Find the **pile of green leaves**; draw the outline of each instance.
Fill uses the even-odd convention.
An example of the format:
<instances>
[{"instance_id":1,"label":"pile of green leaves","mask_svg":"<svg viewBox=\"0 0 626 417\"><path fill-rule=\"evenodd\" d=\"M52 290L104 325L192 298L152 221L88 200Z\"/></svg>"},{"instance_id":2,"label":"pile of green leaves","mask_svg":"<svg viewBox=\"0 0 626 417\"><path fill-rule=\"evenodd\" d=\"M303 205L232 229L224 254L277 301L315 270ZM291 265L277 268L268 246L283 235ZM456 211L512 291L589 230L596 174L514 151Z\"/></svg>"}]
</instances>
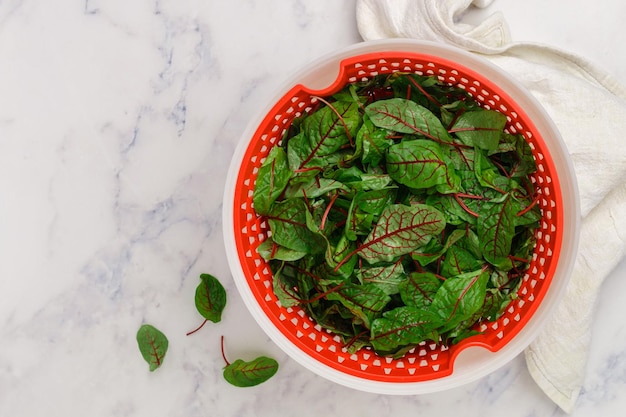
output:
<instances>
[{"instance_id":1,"label":"pile of green leaves","mask_svg":"<svg viewBox=\"0 0 626 417\"><path fill-rule=\"evenodd\" d=\"M271 233L257 250L274 272L273 289L283 306L302 306L319 325L341 336L351 352L370 345L378 354L399 357L424 340L449 345L477 333L478 323L497 319L515 296L535 243L535 231L541 216L530 175L537 168L525 138L505 132L506 116L496 111L484 109L462 88L441 83L435 78L397 72L350 85L331 97L319 98L317 108L293 121L280 144L272 149L259 170L252 201L257 214L266 217Z\"/></svg>"}]
</instances>

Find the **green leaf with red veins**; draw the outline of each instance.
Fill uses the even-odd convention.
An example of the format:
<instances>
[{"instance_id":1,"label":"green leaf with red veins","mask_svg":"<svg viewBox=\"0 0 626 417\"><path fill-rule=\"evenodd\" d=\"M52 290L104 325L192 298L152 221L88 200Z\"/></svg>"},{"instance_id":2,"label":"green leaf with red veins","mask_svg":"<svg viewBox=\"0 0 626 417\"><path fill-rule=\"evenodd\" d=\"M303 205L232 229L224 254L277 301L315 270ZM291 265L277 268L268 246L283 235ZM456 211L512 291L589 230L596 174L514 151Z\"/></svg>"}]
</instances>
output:
<instances>
[{"instance_id":1,"label":"green leaf with red veins","mask_svg":"<svg viewBox=\"0 0 626 417\"><path fill-rule=\"evenodd\" d=\"M298 252L313 253L323 251L325 247L324 243L320 241L319 236L307 227L307 206L303 199L297 198L292 198L284 201L275 203L267 217L269 225L272 231L272 238L277 244Z\"/></svg>"},{"instance_id":2,"label":"green leaf with red veins","mask_svg":"<svg viewBox=\"0 0 626 417\"><path fill-rule=\"evenodd\" d=\"M467 250L458 245L452 245L446 252L441 265L441 274L444 276L455 276L467 272L479 269L483 266L484 262L483 260L476 257Z\"/></svg>"},{"instance_id":3,"label":"green leaf with red veins","mask_svg":"<svg viewBox=\"0 0 626 417\"><path fill-rule=\"evenodd\" d=\"M356 142L357 149L361 155L361 161L366 166L377 166L384 160L386 151L394 142L386 137L390 134L388 130L378 128L368 119L363 121L363 124L357 133Z\"/></svg>"},{"instance_id":4,"label":"green leaf with red veins","mask_svg":"<svg viewBox=\"0 0 626 417\"><path fill-rule=\"evenodd\" d=\"M489 151L494 151L498 148L498 144L507 121L506 116L494 110L477 109L477 110L462 113L457 119L451 129L464 144Z\"/></svg>"},{"instance_id":5,"label":"green leaf with red veins","mask_svg":"<svg viewBox=\"0 0 626 417\"><path fill-rule=\"evenodd\" d=\"M293 147L290 157L290 164L293 169L328 166L341 148L348 145L360 126L361 118L358 110L359 106L353 102L338 101L331 104L332 107L326 106L321 108L310 115L303 121L301 134L288 142L288 148ZM298 166L294 167L295 162Z\"/></svg>"},{"instance_id":6,"label":"green leaf with red veins","mask_svg":"<svg viewBox=\"0 0 626 417\"><path fill-rule=\"evenodd\" d=\"M423 135L430 139L440 142L452 143L452 138L442 124L438 117L425 107L419 105L413 101L401 98L394 98L390 99L376 101L366 107L365 112L373 123L380 128L391 130L399 133Z\"/></svg>"},{"instance_id":7,"label":"green leaf with red veins","mask_svg":"<svg viewBox=\"0 0 626 417\"><path fill-rule=\"evenodd\" d=\"M317 198L318 197L328 195L330 192L338 190L347 192L351 190L339 181L316 176L308 179L304 182L300 182L291 187L288 187L285 192L284 197L287 199L295 197Z\"/></svg>"},{"instance_id":8,"label":"green leaf with red veins","mask_svg":"<svg viewBox=\"0 0 626 417\"><path fill-rule=\"evenodd\" d=\"M419 309L414 307L407 306L403 307L399 307L384 313L382 317L377 319L372 323L371 332L371 343L375 350L379 352L393 352L399 347L410 345L415 345L432 337L435 329L441 324L441 319L435 314L427 310Z\"/></svg>"},{"instance_id":9,"label":"green leaf with red veins","mask_svg":"<svg viewBox=\"0 0 626 417\"><path fill-rule=\"evenodd\" d=\"M223 376L227 382L238 387L249 387L258 385L266 381L276 374L278 367L278 362L271 358L265 356L261 356L249 362L238 359L224 367Z\"/></svg>"},{"instance_id":10,"label":"green leaf with red veins","mask_svg":"<svg viewBox=\"0 0 626 417\"><path fill-rule=\"evenodd\" d=\"M441 233L445 227L445 220L443 214L438 210L426 205L418 204L411 206L395 204L387 207L383 212L367 238L357 250L358 254L371 264L384 261L391 262L403 255L409 253L428 242L432 236Z\"/></svg>"},{"instance_id":11,"label":"green leaf with red veins","mask_svg":"<svg viewBox=\"0 0 626 417\"><path fill-rule=\"evenodd\" d=\"M445 161L440 147L437 143L430 140L419 139L401 142L389 148L386 163L387 171L391 178L399 183L415 189L427 188L448 182L448 167Z\"/></svg>"},{"instance_id":12,"label":"green leaf with red veins","mask_svg":"<svg viewBox=\"0 0 626 417\"><path fill-rule=\"evenodd\" d=\"M414 307L427 309L432 302L438 290L442 284L442 280L433 273L429 272L414 272L409 275L408 279L403 282L399 287L399 293L405 305Z\"/></svg>"},{"instance_id":13,"label":"green leaf with red veins","mask_svg":"<svg viewBox=\"0 0 626 417\"><path fill-rule=\"evenodd\" d=\"M486 286L489 279L489 273L483 269L481 269L446 279L437 292L429 310L438 315L445 321L445 326L439 331L443 332L455 328L461 322L469 318L482 307L486 294Z\"/></svg>"},{"instance_id":14,"label":"green leaf with red veins","mask_svg":"<svg viewBox=\"0 0 626 417\"><path fill-rule=\"evenodd\" d=\"M515 207L514 200L508 195L502 202L486 205L484 211L480 213L480 221L477 222L477 231L479 239L481 243L480 249L486 261L494 265L498 265L510 254L513 239L515 232Z\"/></svg>"},{"instance_id":15,"label":"green leaf with red veins","mask_svg":"<svg viewBox=\"0 0 626 417\"><path fill-rule=\"evenodd\" d=\"M153 326L148 324L144 324L139 329L136 336L137 341L140 352L145 361L149 364L149 370L152 372L161 366L168 349L168 339L164 334Z\"/></svg>"},{"instance_id":16,"label":"green leaf with red veins","mask_svg":"<svg viewBox=\"0 0 626 417\"><path fill-rule=\"evenodd\" d=\"M282 307L292 307L300 304L301 298L297 290L297 277L284 273L284 263L282 266L273 272L273 279L272 281L274 293L280 302Z\"/></svg>"},{"instance_id":17,"label":"green leaf with red veins","mask_svg":"<svg viewBox=\"0 0 626 417\"><path fill-rule=\"evenodd\" d=\"M256 212L263 215L268 213L272 204L281 194L287 185L292 175L292 171L289 168L286 154L282 148L277 146L272 148L267 158L260 167L256 181L253 197L253 204Z\"/></svg>"},{"instance_id":18,"label":"green leaf with red veins","mask_svg":"<svg viewBox=\"0 0 626 417\"><path fill-rule=\"evenodd\" d=\"M383 309L389 302L390 298L383 290L372 284L356 285L358 284L347 284L337 291L329 293L326 297L329 300L333 300L338 301L349 310L357 317L362 320L364 326L370 328L372 320L379 316Z\"/></svg>"},{"instance_id":19,"label":"green leaf with red veins","mask_svg":"<svg viewBox=\"0 0 626 417\"><path fill-rule=\"evenodd\" d=\"M221 321L221 316L226 304L226 292L224 288L217 278L209 274L200 274L201 283L197 286L195 294L195 304L198 311L204 318L213 322L216 323Z\"/></svg>"},{"instance_id":20,"label":"green leaf with red veins","mask_svg":"<svg viewBox=\"0 0 626 417\"><path fill-rule=\"evenodd\" d=\"M397 262L388 266L366 267L361 268L359 272L359 279L361 282L375 285L389 295L395 294L399 292L399 286L407 279L404 268L401 262Z\"/></svg>"},{"instance_id":21,"label":"green leaf with red veins","mask_svg":"<svg viewBox=\"0 0 626 417\"><path fill-rule=\"evenodd\" d=\"M258 246L257 250L260 256L267 260L296 261L304 257L307 253L291 250L293 249L286 248L275 243L271 237L269 237Z\"/></svg>"},{"instance_id":22,"label":"green leaf with red veins","mask_svg":"<svg viewBox=\"0 0 626 417\"><path fill-rule=\"evenodd\" d=\"M366 191L361 191L357 192L354 198L355 203L358 208L367 213L378 215L380 215L386 206L392 204L395 199L397 192L397 188L383 188L385 189Z\"/></svg>"}]
</instances>

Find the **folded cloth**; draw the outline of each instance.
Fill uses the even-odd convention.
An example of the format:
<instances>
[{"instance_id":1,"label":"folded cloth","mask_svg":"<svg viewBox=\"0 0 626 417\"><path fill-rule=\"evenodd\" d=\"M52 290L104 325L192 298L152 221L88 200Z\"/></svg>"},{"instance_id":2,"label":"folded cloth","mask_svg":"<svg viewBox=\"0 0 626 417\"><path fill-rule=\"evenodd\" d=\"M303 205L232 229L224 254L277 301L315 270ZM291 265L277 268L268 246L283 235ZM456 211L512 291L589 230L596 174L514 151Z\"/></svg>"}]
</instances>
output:
<instances>
[{"instance_id":1,"label":"folded cloth","mask_svg":"<svg viewBox=\"0 0 626 417\"><path fill-rule=\"evenodd\" d=\"M446 43L480 54L512 75L538 99L558 127L571 156L579 185L582 220L580 245L573 273L565 295L551 320L525 351L527 366L532 377L548 396L566 412L572 412L584 381L595 304L602 281L626 255L626 147L621 139L626 127L626 89L607 73L581 57L549 46L535 43L512 42L507 24L501 13L494 13L477 25L463 24L459 18L470 6L487 7L493 0L357 0L357 23L361 36L366 40L389 38L412 38Z\"/></svg>"}]
</instances>

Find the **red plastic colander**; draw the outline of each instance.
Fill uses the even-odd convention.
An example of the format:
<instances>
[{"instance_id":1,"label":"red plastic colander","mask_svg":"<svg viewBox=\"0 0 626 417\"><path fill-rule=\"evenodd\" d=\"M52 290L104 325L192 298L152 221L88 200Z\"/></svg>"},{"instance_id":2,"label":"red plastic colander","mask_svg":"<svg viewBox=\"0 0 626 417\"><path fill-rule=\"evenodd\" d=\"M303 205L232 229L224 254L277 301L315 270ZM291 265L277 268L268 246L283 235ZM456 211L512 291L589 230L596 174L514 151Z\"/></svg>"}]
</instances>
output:
<instances>
[{"instance_id":1,"label":"red plastic colander","mask_svg":"<svg viewBox=\"0 0 626 417\"><path fill-rule=\"evenodd\" d=\"M403 40L362 43L316 61L294 76L258 120L252 122L233 159L225 190L224 211L224 235L229 262L237 287L253 316L273 340L291 356L309 369L336 382L366 391L393 394L410 394L441 390L465 383L491 372L517 355L530 343L561 297L569 278L577 245L579 210L575 177L566 149L555 127L538 103L512 79L493 65L463 51L437 44ZM507 132L522 134L530 145L539 170L531 177L540 196L539 202L542 216L532 259L517 296L497 321L482 325L481 333L448 348L430 343L422 343L401 359L382 358L366 347L355 353L346 352L339 337L321 328L299 308L283 308L273 293L271 270L255 249L268 235L268 223L254 212L252 198L257 172L271 148L279 143L293 119L312 109L316 97L324 97L339 91L345 84L396 71L438 76L441 81L459 86L469 92L483 107L499 111L507 116Z\"/></svg>"}]
</instances>

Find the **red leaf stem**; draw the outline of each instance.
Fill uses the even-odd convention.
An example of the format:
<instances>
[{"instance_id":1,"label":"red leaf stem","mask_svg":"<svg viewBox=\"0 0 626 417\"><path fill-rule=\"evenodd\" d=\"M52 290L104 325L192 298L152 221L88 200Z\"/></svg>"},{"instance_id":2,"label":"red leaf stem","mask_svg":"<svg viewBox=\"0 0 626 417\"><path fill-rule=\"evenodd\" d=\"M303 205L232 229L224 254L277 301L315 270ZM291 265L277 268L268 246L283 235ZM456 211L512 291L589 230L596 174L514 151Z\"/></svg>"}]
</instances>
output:
<instances>
[{"instance_id":1,"label":"red leaf stem","mask_svg":"<svg viewBox=\"0 0 626 417\"><path fill-rule=\"evenodd\" d=\"M503 165L493 158L492 157L492 162L498 167L503 174L505 176L510 179L511 177L511 173L507 172L507 171Z\"/></svg>"},{"instance_id":2,"label":"red leaf stem","mask_svg":"<svg viewBox=\"0 0 626 417\"><path fill-rule=\"evenodd\" d=\"M331 199L327 207L326 208L321 220L320 229L323 230L325 226L325 223L329 214L330 210L334 204L340 193L336 193Z\"/></svg>"},{"instance_id":3,"label":"red leaf stem","mask_svg":"<svg viewBox=\"0 0 626 417\"><path fill-rule=\"evenodd\" d=\"M344 281L336 286L324 292L318 294L314 297L310 299L305 300L301 300L299 301L303 304L309 304L319 300L325 297L329 294L336 292L337 292L345 285Z\"/></svg>"},{"instance_id":4,"label":"red leaf stem","mask_svg":"<svg viewBox=\"0 0 626 417\"><path fill-rule=\"evenodd\" d=\"M224 345L224 337L222 334L221 339L221 351L222 357L227 366L231 365L230 364L230 363L227 359L225 354Z\"/></svg>"},{"instance_id":5,"label":"red leaf stem","mask_svg":"<svg viewBox=\"0 0 626 417\"><path fill-rule=\"evenodd\" d=\"M188 336L197 332L198 331L207 323L208 319L205 319L197 328L187 333L186 332L186 336Z\"/></svg>"},{"instance_id":6,"label":"red leaf stem","mask_svg":"<svg viewBox=\"0 0 626 417\"><path fill-rule=\"evenodd\" d=\"M457 202L463 209L464 210L471 215L477 218L479 217L479 214L471 210L461 199L457 194L454 194L454 197Z\"/></svg>"},{"instance_id":7,"label":"red leaf stem","mask_svg":"<svg viewBox=\"0 0 626 417\"><path fill-rule=\"evenodd\" d=\"M151 355L155 360L157 365L160 366L161 364L161 360L158 353L158 347L156 346L154 338L152 338L148 333L148 342L150 345L152 350Z\"/></svg>"},{"instance_id":8,"label":"red leaf stem","mask_svg":"<svg viewBox=\"0 0 626 417\"><path fill-rule=\"evenodd\" d=\"M409 82L415 86L426 98L437 106L440 107L443 105L440 103L435 99L428 93L425 90L420 84L411 77L408 77Z\"/></svg>"},{"instance_id":9,"label":"red leaf stem","mask_svg":"<svg viewBox=\"0 0 626 417\"><path fill-rule=\"evenodd\" d=\"M324 170L320 167L308 167L306 168L299 168L294 170L294 173L303 173L313 171L322 171Z\"/></svg>"},{"instance_id":10,"label":"red leaf stem","mask_svg":"<svg viewBox=\"0 0 626 417\"><path fill-rule=\"evenodd\" d=\"M530 211L536 204L538 204L540 197L538 194L531 202L528 206L519 212L517 214L518 217L523 215Z\"/></svg>"}]
</instances>

